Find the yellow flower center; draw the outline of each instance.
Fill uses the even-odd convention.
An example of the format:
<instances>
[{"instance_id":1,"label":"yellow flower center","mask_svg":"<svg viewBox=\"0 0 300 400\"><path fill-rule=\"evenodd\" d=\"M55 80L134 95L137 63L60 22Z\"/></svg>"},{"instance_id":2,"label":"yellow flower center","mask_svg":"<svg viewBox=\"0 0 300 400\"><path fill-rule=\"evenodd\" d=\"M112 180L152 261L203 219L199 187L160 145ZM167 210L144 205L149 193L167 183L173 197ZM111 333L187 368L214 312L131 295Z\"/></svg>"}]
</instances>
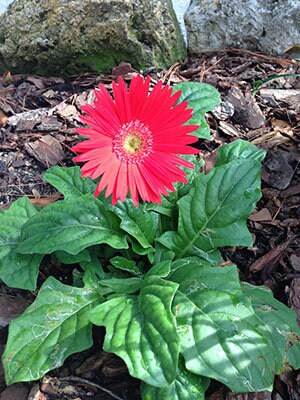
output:
<instances>
[{"instance_id":1,"label":"yellow flower center","mask_svg":"<svg viewBox=\"0 0 300 400\"><path fill-rule=\"evenodd\" d=\"M127 163L131 163L138 164L142 162L144 158L148 156L152 152L153 144L153 137L151 132L148 126L138 120L134 120L122 125L122 126L119 132L117 132L113 140L113 150L118 158L123 162Z\"/></svg>"},{"instance_id":2,"label":"yellow flower center","mask_svg":"<svg viewBox=\"0 0 300 400\"><path fill-rule=\"evenodd\" d=\"M142 141L140 137L133 133L125 137L123 144L124 149L128 152L132 154L133 154L138 151L141 147L142 143Z\"/></svg>"}]
</instances>

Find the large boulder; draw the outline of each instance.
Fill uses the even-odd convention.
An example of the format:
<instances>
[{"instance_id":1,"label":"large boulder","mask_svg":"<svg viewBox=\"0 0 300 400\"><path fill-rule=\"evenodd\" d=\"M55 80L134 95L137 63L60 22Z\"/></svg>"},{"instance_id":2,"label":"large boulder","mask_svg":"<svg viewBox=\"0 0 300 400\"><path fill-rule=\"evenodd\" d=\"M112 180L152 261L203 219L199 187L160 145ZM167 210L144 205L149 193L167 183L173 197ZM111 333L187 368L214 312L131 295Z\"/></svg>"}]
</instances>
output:
<instances>
[{"instance_id":1,"label":"large boulder","mask_svg":"<svg viewBox=\"0 0 300 400\"><path fill-rule=\"evenodd\" d=\"M270 54L280 54L286 49L291 46L300 44L300 2L296 0L221 0L192 0L190 5L185 15L185 19L188 39L188 47L191 53L199 53L208 49L220 49L226 47L236 47L259 50Z\"/></svg>"},{"instance_id":2,"label":"large boulder","mask_svg":"<svg viewBox=\"0 0 300 400\"><path fill-rule=\"evenodd\" d=\"M9 70L13 72L68 75L92 70L96 71L107 72L121 61L130 62L135 68L142 69L149 67L165 67L184 58L186 53L184 41L170 0L15 0L0 17L0 71Z\"/></svg>"}]
</instances>

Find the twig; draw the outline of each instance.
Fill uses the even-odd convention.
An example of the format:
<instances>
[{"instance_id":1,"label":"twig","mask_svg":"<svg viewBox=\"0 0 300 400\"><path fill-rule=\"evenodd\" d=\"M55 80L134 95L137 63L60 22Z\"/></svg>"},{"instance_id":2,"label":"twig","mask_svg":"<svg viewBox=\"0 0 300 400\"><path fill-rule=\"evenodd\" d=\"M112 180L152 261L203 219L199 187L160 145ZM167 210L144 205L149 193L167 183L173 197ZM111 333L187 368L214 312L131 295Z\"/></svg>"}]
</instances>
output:
<instances>
[{"instance_id":1,"label":"twig","mask_svg":"<svg viewBox=\"0 0 300 400\"><path fill-rule=\"evenodd\" d=\"M124 399L113 393L109 390L97 384L83 378L70 376L71 377L67 377L59 378L59 380L64 381L71 381L81 383L96 388L105 392L111 396L113 398L119 400L124 400Z\"/></svg>"}]
</instances>

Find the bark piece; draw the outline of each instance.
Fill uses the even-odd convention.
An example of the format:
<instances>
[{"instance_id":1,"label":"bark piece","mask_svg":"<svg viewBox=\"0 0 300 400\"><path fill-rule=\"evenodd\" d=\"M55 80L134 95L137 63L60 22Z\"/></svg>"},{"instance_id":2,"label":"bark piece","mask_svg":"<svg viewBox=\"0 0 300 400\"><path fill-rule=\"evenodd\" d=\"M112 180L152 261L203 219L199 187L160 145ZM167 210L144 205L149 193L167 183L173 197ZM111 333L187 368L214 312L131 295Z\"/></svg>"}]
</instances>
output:
<instances>
[{"instance_id":1,"label":"bark piece","mask_svg":"<svg viewBox=\"0 0 300 400\"><path fill-rule=\"evenodd\" d=\"M33 157L40 162L46 167L48 168L57 164L62 161L65 155L62 147L59 141L50 135L47 135L38 140L34 142L30 142L25 144L26 151Z\"/></svg>"},{"instance_id":2,"label":"bark piece","mask_svg":"<svg viewBox=\"0 0 300 400\"><path fill-rule=\"evenodd\" d=\"M227 99L233 106L235 111L233 115L232 119L235 123L240 124L246 127L251 129L255 129L259 128L264 125L265 125L266 121L264 116L258 105L253 97L252 97L250 91L244 95L242 91L238 87L233 87L228 94Z\"/></svg>"},{"instance_id":3,"label":"bark piece","mask_svg":"<svg viewBox=\"0 0 300 400\"><path fill-rule=\"evenodd\" d=\"M7 326L10 322L11 320L16 318L21 315L28 305L24 298L18 295L17 297L13 297L6 294L1 294L0 297L0 326L3 327Z\"/></svg>"}]
</instances>

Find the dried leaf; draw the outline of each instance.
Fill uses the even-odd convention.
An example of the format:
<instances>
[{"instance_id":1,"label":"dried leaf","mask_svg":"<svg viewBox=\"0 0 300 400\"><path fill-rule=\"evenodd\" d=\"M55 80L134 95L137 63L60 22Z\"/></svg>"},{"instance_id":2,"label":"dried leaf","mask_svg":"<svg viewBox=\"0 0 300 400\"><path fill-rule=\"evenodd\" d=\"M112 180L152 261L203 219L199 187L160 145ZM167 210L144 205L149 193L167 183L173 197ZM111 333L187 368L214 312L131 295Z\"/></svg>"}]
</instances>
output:
<instances>
[{"instance_id":1,"label":"dried leaf","mask_svg":"<svg viewBox=\"0 0 300 400\"><path fill-rule=\"evenodd\" d=\"M253 272L257 272L262 270L270 266L275 267L275 266L281 258L286 250L289 246L291 242L295 239L295 236L290 239L282 243L281 243L264 255L258 259L253 263L249 266L249 271Z\"/></svg>"},{"instance_id":2,"label":"dried leaf","mask_svg":"<svg viewBox=\"0 0 300 400\"><path fill-rule=\"evenodd\" d=\"M129 73L136 72L132 67L130 63L126 62L120 62L120 64L116 67L112 69L112 74L116 76L123 76L128 74Z\"/></svg>"},{"instance_id":3,"label":"dried leaf","mask_svg":"<svg viewBox=\"0 0 300 400\"><path fill-rule=\"evenodd\" d=\"M249 220L257 222L268 221L272 220L272 216L270 212L267 208L264 208L259 211L253 214L249 217Z\"/></svg>"},{"instance_id":4,"label":"dried leaf","mask_svg":"<svg viewBox=\"0 0 300 400\"><path fill-rule=\"evenodd\" d=\"M75 106L70 104L62 103L61 103L57 109L56 114L62 117L62 118L66 118L75 117L78 113L78 112Z\"/></svg>"},{"instance_id":5,"label":"dried leaf","mask_svg":"<svg viewBox=\"0 0 300 400\"><path fill-rule=\"evenodd\" d=\"M46 135L39 140L25 144L25 148L28 153L48 168L57 164L62 161L65 155L62 147L59 141L50 135Z\"/></svg>"},{"instance_id":6,"label":"dried leaf","mask_svg":"<svg viewBox=\"0 0 300 400\"><path fill-rule=\"evenodd\" d=\"M235 123L243 125L251 129L255 129L259 128L266 123L265 117L259 107L255 100L251 95L250 92L244 95L242 91L236 87L230 89L228 94L227 99L233 106L235 111L233 115L232 119Z\"/></svg>"},{"instance_id":7,"label":"dried leaf","mask_svg":"<svg viewBox=\"0 0 300 400\"><path fill-rule=\"evenodd\" d=\"M4 111L0 109L0 127L4 126L6 123L8 119L8 118L5 112Z\"/></svg>"},{"instance_id":8,"label":"dried leaf","mask_svg":"<svg viewBox=\"0 0 300 400\"><path fill-rule=\"evenodd\" d=\"M53 203L62 197L61 193L57 192L45 197L41 197L32 199L29 199L32 205L37 206L44 207L48 205Z\"/></svg>"}]
</instances>

